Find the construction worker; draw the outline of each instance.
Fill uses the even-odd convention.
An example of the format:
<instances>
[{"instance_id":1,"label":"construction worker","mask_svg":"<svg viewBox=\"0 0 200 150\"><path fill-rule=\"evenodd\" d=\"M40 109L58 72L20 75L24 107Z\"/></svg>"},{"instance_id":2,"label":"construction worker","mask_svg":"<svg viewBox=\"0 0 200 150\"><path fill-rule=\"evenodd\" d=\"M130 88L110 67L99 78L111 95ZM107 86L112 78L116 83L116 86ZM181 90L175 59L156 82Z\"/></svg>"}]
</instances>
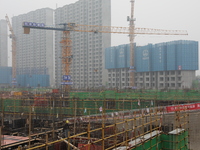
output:
<instances>
[{"instance_id":1,"label":"construction worker","mask_svg":"<svg viewBox=\"0 0 200 150\"><path fill-rule=\"evenodd\" d=\"M68 137L69 129L70 129L69 126L69 120L66 120L65 124L64 124L63 128L65 135L65 137Z\"/></svg>"}]
</instances>

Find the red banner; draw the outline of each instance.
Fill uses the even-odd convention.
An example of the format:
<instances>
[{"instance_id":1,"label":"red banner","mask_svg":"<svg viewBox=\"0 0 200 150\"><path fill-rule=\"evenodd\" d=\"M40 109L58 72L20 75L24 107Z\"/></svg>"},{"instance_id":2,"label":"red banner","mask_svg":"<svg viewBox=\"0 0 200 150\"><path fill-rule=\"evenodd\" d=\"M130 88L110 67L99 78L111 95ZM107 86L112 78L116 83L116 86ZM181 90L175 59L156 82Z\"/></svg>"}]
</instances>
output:
<instances>
[{"instance_id":1,"label":"red banner","mask_svg":"<svg viewBox=\"0 0 200 150\"><path fill-rule=\"evenodd\" d=\"M166 108L167 112L184 111L182 110L196 110L200 109L200 103L196 103L194 104L188 104L182 105L168 106Z\"/></svg>"}]
</instances>

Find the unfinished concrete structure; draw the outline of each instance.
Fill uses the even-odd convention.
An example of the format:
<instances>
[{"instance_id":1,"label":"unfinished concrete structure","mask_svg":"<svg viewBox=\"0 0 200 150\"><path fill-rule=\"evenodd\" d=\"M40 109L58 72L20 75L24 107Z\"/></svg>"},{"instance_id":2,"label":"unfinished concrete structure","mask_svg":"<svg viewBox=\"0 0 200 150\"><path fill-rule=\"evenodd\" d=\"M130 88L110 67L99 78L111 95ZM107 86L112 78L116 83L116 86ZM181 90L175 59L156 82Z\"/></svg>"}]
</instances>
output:
<instances>
[{"instance_id":1,"label":"unfinished concrete structure","mask_svg":"<svg viewBox=\"0 0 200 150\"><path fill-rule=\"evenodd\" d=\"M1 92L1 112L3 112L3 117L1 117L1 123L3 127L1 131L5 134L11 134L29 137L25 141L21 141L23 146L31 147L28 149L47 148L52 148L61 149L64 147L77 147L80 149L86 147L90 149L94 148L107 149L128 149L126 148L136 149L141 146L156 148L155 141L161 149L165 144L171 146L170 148L176 149L180 147L194 149L197 145L199 137L197 130L198 130L198 121L197 116L200 109L199 94L192 91L190 92L179 91L161 92L150 91L118 92L111 91L93 92L77 92L71 93L71 98L65 98L58 94L45 93L35 96L29 90L29 93L14 92L9 99L9 92ZM69 120L70 128L69 138L63 137L63 126L66 120ZM17 143L13 143L10 147L19 146ZM7 147L10 145L4 145L2 149Z\"/></svg>"}]
</instances>

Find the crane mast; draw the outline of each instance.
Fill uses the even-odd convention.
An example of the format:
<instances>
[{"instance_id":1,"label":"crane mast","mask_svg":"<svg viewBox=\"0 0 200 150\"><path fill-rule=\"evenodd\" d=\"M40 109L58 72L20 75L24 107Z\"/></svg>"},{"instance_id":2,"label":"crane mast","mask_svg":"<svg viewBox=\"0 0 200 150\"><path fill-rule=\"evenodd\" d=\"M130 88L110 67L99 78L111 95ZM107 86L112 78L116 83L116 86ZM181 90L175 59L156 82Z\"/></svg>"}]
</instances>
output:
<instances>
[{"instance_id":1,"label":"crane mast","mask_svg":"<svg viewBox=\"0 0 200 150\"><path fill-rule=\"evenodd\" d=\"M72 56L71 52L71 48L72 42L70 36L70 31L63 31L63 38L61 42L59 43L62 43L62 75L65 75L69 77L70 75L70 64L71 66L73 56ZM68 85L66 85L64 89L65 91L66 92L70 90L70 86ZM70 81L69 78L68 81ZM65 83L67 83L66 81Z\"/></svg>"},{"instance_id":2,"label":"crane mast","mask_svg":"<svg viewBox=\"0 0 200 150\"><path fill-rule=\"evenodd\" d=\"M130 77L129 86L131 86L133 89L135 86L135 67L134 52L134 39L135 35L134 30L135 32L134 16L134 4L135 0L131 0L131 10L130 25L130 33L134 33L129 35L130 45L130 69L129 73Z\"/></svg>"},{"instance_id":3,"label":"crane mast","mask_svg":"<svg viewBox=\"0 0 200 150\"><path fill-rule=\"evenodd\" d=\"M9 29L10 33L11 31L10 37L12 40L12 83L15 84L16 84L16 36L15 35L9 19L7 15L5 16Z\"/></svg>"}]
</instances>

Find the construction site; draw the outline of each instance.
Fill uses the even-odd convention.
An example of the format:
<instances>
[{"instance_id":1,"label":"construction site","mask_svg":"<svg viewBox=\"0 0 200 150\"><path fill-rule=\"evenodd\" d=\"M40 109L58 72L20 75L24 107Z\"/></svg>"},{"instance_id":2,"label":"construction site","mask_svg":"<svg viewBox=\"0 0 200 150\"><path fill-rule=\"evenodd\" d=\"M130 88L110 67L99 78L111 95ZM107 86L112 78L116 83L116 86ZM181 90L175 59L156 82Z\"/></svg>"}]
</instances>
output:
<instances>
[{"instance_id":1,"label":"construction site","mask_svg":"<svg viewBox=\"0 0 200 150\"><path fill-rule=\"evenodd\" d=\"M198 129L199 123L197 119L200 107L199 99L200 91L136 91L102 91L96 92L71 92L69 97L64 97L58 93L40 91L40 94L33 94L31 91L27 92L16 92L11 94L7 91L1 92L1 144L1 149L54 149L58 150L67 149L77 149L84 150L88 149L95 150L109 149L116 150L135 149L140 150L145 149L162 149L179 150L197 149L199 137ZM69 132L66 138L63 129L67 119L69 122Z\"/></svg>"},{"instance_id":2,"label":"construction site","mask_svg":"<svg viewBox=\"0 0 200 150\"><path fill-rule=\"evenodd\" d=\"M199 150L200 133L199 128L200 124L199 120L200 106L200 90L188 87L189 83L194 79L187 76L193 76L198 62L193 63L192 61L196 61L198 43L187 42L178 41L174 48L168 50L167 46L175 43L170 42L163 46L165 49L162 55L170 55L162 58L171 66L176 65L175 69L166 69L156 70L155 64L159 62L154 62L157 58L153 56L153 49L156 53L162 51L159 44L154 46L150 45L151 50L145 48L144 52L140 46L136 51L134 44L135 35L168 35L172 36L176 35L183 36L188 35L187 31L183 30L167 30L135 27L134 8L135 1L131 0L131 14L127 19L129 23L130 27L119 27L95 25L85 25L73 23L62 23L58 26L48 25L28 20L20 23L24 33L28 39L32 29L41 31L48 30L62 33L60 44L61 50L59 58L61 64L59 84L59 88L50 88L47 74L42 74L40 77L35 74L20 74L23 70L18 69L17 55L17 37L14 31L7 15L6 16L7 24L11 33L12 45L12 77L10 86L0 86L0 133L1 137L0 144L0 150L97 150ZM98 83L98 89L95 85L95 76L91 79L92 85L84 88L77 88L73 87L73 60L75 56L73 50L72 32L99 34L124 34L128 35L130 44L126 47L129 52L125 61L126 67L120 67L120 60L114 58L116 62L107 65L110 89ZM186 66L182 57L180 63L174 59L179 59L178 54L180 45L186 51L192 47L194 52L189 51L196 56L187 59L191 66ZM125 80L127 84L116 74L116 78L112 77L117 68L123 69L126 68L128 75ZM98 74L101 69L92 68L92 74ZM142 58L141 64L135 61L136 56L138 59L141 53ZM40 79L40 83L33 81L27 81L34 78ZM109 62L113 54L105 56ZM153 72L150 80L148 72ZM49 69L43 68L44 73ZM161 54L158 54L159 58L161 62ZM186 69L192 66L196 66L191 69ZM152 55L151 61L148 55ZM163 65L165 69L168 65ZM111 82L116 80L116 84ZM121 88L123 83L125 88ZM29 86L33 84L33 89ZM172 58L173 53L176 57ZM28 83L29 88L25 87ZM119 84L118 81L124 82ZM171 52L168 54L167 50Z\"/></svg>"}]
</instances>

